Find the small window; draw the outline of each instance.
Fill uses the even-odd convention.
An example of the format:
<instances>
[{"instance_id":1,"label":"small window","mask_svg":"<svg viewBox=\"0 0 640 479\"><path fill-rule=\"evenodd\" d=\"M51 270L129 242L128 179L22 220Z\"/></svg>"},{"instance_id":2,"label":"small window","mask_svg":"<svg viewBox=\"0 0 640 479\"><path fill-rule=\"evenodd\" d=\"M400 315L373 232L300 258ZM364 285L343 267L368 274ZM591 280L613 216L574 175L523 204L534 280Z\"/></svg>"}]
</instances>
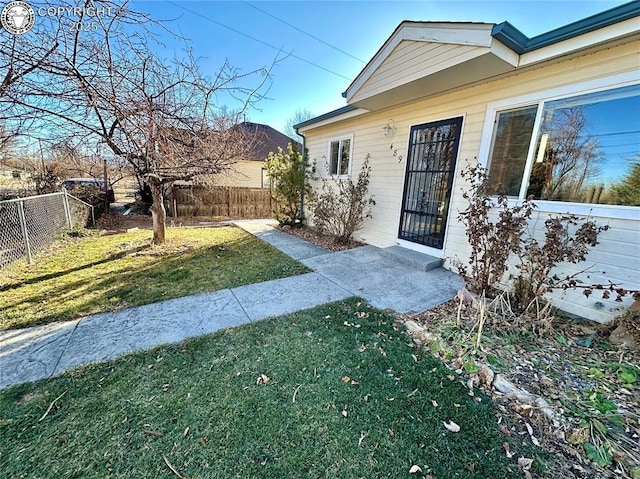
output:
<instances>
[{"instance_id":1,"label":"small window","mask_svg":"<svg viewBox=\"0 0 640 479\"><path fill-rule=\"evenodd\" d=\"M538 107L536 105L523 108L499 112L495 123L489 167L490 171L488 186L490 194L503 194L509 196L518 197L526 164L529 148Z\"/></svg>"},{"instance_id":2,"label":"small window","mask_svg":"<svg viewBox=\"0 0 640 479\"><path fill-rule=\"evenodd\" d=\"M334 140L330 141L329 156L329 174L336 176L348 176L350 171L351 151L351 146L352 142L351 138L342 138Z\"/></svg>"}]
</instances>

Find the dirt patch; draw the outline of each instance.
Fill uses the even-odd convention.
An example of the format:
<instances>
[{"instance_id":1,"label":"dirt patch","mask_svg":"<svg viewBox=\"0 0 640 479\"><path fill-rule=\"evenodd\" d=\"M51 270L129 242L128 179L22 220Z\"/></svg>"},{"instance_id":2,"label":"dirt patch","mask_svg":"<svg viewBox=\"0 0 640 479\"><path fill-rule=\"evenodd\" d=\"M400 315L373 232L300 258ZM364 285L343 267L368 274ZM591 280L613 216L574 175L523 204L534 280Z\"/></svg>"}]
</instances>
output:
<instances>
[{"instance_id":1,"label":"dirt patch","mask_svg":"<svg viewBox=\"0 0 640 479\"><path fill-rule=\"evenodd\" d=\"M526 471L533 477L561 477L569 479L639 478L640 471L640 354L623 346L612 344L600 325L589 321L558 316L552 322L553 331L543 337L531 334L507 334L491 327L484 328L477 348L477 324L474 313L464 308L458 324L458 299L452 301L411 319L417 325L412 332L414 339L444 361L447 365L467 378L469 388L480 387L497 402L499 427L508 439L528 443L550 454L551 459L546 475L536 475L531 471Z\"/></svg>"},{"instance_id":2,"label":"dirt patch","mask_svg":"<svg viewBox=\"0 0 640 479\"><path fill-rule=\"evenodd\" d=\"M334 252L342 251L356 248L365 245L364 243L352 240L347 243L336 243L332 237L320 234L313 228L309 226L304 226L300 228L294 228L287 226L279 227L279 230L288 234L298 237L315 245Z\"/></svg>"},{"instance_id":3,"label":"dirt patch","mask_svg":"<svg viewBox=\"0 0 640 479\"><path fill-rule=\"evenodd\" d=\"M16 404L19 406L23 406L33 402L33 401L37 401L45 397L45 393L41 392L38 392L34 393L28 393L23 396Z\"/></svg>"}]
</instances>

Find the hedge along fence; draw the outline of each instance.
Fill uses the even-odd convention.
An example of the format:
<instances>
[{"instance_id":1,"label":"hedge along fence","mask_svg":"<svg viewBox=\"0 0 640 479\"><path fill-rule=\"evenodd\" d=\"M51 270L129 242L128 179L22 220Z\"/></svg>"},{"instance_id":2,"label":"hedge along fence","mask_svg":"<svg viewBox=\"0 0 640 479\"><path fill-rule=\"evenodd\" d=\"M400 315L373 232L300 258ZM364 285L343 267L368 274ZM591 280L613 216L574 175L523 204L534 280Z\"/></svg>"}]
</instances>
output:
<instances>
[{"instance_id":1,"label":"hedge along fence","mask_svg":"<svg viewBox=\"0 0 640 479\"><path fill-rule=\"evenodd\" d=\"M224 217L240 219L268 218L272 216L270 189L238 187L183 186L174 186L169 194L169 207L171 216L178 217L198 216L215 217Z\"/></svg>"}]
</instances>

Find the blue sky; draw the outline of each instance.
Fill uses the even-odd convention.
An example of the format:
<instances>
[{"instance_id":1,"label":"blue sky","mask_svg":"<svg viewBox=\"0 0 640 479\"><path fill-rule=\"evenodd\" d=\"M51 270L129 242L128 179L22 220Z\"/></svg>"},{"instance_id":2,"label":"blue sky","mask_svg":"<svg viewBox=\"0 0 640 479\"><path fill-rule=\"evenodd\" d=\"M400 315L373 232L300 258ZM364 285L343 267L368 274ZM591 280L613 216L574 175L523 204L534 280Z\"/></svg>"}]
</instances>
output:
<instances>
[{"instance_id":1,"label":"blue sky","mask_svg":"<svg viewBox=\"0 0 640 479\"><path fill-rule=\"evenodd\" d=\"M247 116L250 121L268 124L282 131L286 122L298 108L305 108L318 115L345 105L341 94L402 20L435 21L462 21L497 23L508 21L528 36L534 36L628 2L599 0L595 1L451 1L242 1L134 0L133 7L149 13L155 19L169 20L168 27L188 38L203 71L212 75L225 60L242 72L248 72L272 63L280 48L283 59L274 67L268 97L258 105L259 110L250 110ZM181 54L179 44L167 39L166 48L159 54L167 57ZM316 38L301 33L297 28Z\"/></svg>"}]
</instances>

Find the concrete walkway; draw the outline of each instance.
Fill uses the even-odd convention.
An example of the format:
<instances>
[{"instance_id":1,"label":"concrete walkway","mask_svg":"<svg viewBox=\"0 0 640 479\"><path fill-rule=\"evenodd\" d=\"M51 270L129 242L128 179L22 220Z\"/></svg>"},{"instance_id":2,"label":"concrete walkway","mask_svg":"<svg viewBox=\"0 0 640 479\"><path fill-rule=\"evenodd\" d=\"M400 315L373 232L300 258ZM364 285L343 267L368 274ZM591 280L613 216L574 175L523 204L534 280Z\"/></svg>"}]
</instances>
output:
<instances>
[{"instance_id":1,"label":"concrete walkway","mask_svg":"<svg viewBox=\"0 0 640 479\"><path fill-rule=\"evenodd\" d=\"M282 232L274 228L277 223L267 220L234 221L233 223L272 245L312 269L324 278L355 296L364 297L374 308L387 309L406 314L416 314L430 309L451 299L463 285L461 279L455 274L442 268L438 268L430 271L422 271L413 266L402 263L382 249L372 246L366 246L334 253Z\"/></svg>"},{"instance_id":2,"label":"concrete walkway","mask_svg":"<svg viewBox=\"0 0 640 479\"><path fill-rule=\"evenodd\" d=\"M427 310L453 297L461 282L455 274L441 269L425 272L399 262L379 249L371 246L333 253L275 229L270 221L239 221L234 223L311 268L314 272L292 277L180 298L109 313L103 313L71 321L0 332L0 389L16 384L52 377L78 366L110 360L125 354L210 333L249 322L290 313L354 296L363 297L376 307L404 313L415 313Z\"/></svg>"}]
</instances>

